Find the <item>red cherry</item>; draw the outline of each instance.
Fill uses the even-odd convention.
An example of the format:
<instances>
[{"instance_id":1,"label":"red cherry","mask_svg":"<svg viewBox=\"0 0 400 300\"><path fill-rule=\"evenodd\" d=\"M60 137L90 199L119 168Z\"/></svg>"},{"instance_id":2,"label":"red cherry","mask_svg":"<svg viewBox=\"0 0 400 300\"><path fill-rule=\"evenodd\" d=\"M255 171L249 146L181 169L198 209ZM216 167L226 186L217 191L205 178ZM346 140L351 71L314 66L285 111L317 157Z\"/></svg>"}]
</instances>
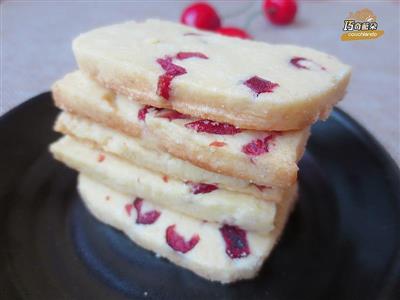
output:
<instances>
[{"instance_id":1,"label":"red cherry","mask_svg":"<svg viewBox=\"0 0 400 300\"><path fill-rule=\"evenodd\" d=\"M296 0L264 0L264 12L266 17L274 24L281 25L285 25L290 23L294 20L297 10L297 5Z\"/></svg>"},{"instance_id":2,"label":"red cherry","mask_svg":"<svg viewBox=\"0 0 400 300\"><path fill-rule=\"evenodd\" d=\"M226 36L237 37L244 39L252 39L252 37L245 31L239 28L233 27L222 27L218 29L217 28L216 32Z\"/></svg>"},{"instance_id":3,"label":"red cherry","mask_svg":"<svg viewBox=\"0 0 400 300\"><path fill-rule=\"evenodd\" d=\"M201 29L208 30L215 30L219 28L221 24L220 18L217 13L214 7L204 2L198 2L188 6L183 12L181 16L181 23Z\"/></svg>"}]
</instances>

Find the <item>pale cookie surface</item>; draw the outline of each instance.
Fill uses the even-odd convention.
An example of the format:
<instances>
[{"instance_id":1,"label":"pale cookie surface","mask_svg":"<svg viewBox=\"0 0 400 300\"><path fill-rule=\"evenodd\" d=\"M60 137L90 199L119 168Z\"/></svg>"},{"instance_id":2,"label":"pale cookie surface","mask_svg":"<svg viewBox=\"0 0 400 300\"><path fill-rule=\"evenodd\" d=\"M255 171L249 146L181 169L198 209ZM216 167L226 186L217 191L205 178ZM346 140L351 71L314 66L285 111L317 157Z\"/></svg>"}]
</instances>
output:
<instances>
[{"instance_id":1,"label":"pale cookie surface","mask_svg":"<svg viewBox=\"0 0 400 300\"><path fill-rule=\"evenodd\" d=\"M129 161L138 166L163 174L163 180L167 182L170 177L184 181L201 182L210 184L214 184L223 189L251 195L264 200L275 202L279 202L283 200L285 195L285 189L256 185L247 181L205 170L194 165L189 162L175 157L166 152L162 152L149 148L152 144L146 144L141 139L130 136L104 126L89 119L63 112L58 116L55 126L55 130L62 133L92 144L103 151L112 153Z\"/></svg>"},{"instance_id":2,"label":"pale cookie surface","mask_svg":"<svg viewBox=\"0 0 400 300\"><path fill-rule=\"evenodd\" d=\"M228 37L208 32L201 31L175 23L156 20L149 20L142 23L130 22L99 28L83 34L74 40L73 47L75 56L80 68L103 85L142 103L158 107L171 108L183 113L217 121L230 123L241 128L261 130L291 130L304 128L320 118L325 119L332 108L344 95L350 77L351 69L332 56L312 49L288 45L276 45Z\"/></svg>"},{"instance_id":3,"label":"pale cookie surface","mask_svg":"<svg viewBox=\"0 0 400 300\"><path fill-rule=\"evenodd\" d=\"M171 110L153 108L141 105L122 96L114 94L86 76L81 72L77 71L68 75L53 85L53 96L57 106L62 109L93 120L132 136L140 137L148 145L152 144L162 151L166 151L175 156L206 170L246 180L261 185L286 188L292 186L296 181L298 168L297 163L304 151L306 142L309 135L309 128L298 131L286 132L269 132L246 130L241 130L229 124L209 121L190 117Z\"/></svg>"},{"instance_id":4,"label":"pale cookie surface","mask_svg":"<svg viewBox=\"0 0 400 300\"><path fill-rule=\"evenodd\" d=\"M122 231L132 240L140 246L152 251L182 267L186 268L207 279L224 283L251 278L255 276L272 249L282 231L285 222L294 202L294 198L289 200L280 213L280 222L275 230L267 236L259 236L253 233L247 232L239 228L220 224L207 223L181 215L167 209L155 205L145 199L134 198L135 196L118 193L85 176L79 175L79 191L84 202L88 209L97 219Z\"/></svg>"},{"instance_id":5,"label":"pale cookie surface","mask_svg":"<svg viewBox=\"0 0 400 300\"><path fill-rule=\"evenodd\" d=\"M139 196L171 209L201 220L240 226L244 229L265 234L273 229L276 210L276 204L244 194L230 192L211 185L200 183L186 183L171 178L165 183L162 174L153 172L136 166L111 154L96 150L90 146L69 137L65 137L51 145L50 149L56 158L75 170L87 174L106 185L118 191Z\"/></svg>"}]
</instances>

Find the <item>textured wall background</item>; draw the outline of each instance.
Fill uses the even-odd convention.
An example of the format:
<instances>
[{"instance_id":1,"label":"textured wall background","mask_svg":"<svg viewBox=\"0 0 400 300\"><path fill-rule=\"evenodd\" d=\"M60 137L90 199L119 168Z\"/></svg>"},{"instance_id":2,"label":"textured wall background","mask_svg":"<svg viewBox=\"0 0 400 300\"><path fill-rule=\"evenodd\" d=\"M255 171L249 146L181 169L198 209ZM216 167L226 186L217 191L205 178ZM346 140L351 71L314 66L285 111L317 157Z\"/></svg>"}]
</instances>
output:
<instances>
[{"instance_id":1,"label":"textured wall background","mask_svg":"<svg viewBox=\"0 0 400 300\"><path fill-rule=\"evenodd\" d=\"M210 1L217 7L224 19L224 24L245 27L255 39L275 43L291 43L313 47L337 56L354 67L353 78L345 100L339 105L368 129L387 149L399 164L400 157L399 40L399 1L300 1L297 21L288 27L276 27L266 22L261 13L261 1ZM191 1L148 1L2 1L0 5L1 11L1 77L0 114L4 113L32 96L48 90L52 82L76 67L71 50L71 40L80 33L95 27L131 19L139 20L154 17L178 21L182 9ZM340 37L343 20L348 14L367 6L377 15L380 28L385 31L384 36L374 41L341 42Z\"/></svg>"}]
</instances>

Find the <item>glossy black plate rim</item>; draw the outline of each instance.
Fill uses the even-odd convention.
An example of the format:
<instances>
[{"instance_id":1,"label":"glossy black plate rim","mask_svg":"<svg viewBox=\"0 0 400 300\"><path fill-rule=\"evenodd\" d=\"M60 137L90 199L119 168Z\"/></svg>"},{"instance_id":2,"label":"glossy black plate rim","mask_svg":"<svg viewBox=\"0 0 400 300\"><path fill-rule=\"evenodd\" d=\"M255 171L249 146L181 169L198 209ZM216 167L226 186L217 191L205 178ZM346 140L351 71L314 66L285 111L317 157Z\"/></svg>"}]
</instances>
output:
<instances>
[{"instance_id":1,"label":"glossy black plate rim","mask_svg":"<svg viewBox=\"0 0 400 300\"><path fill-rule=\"evenodd\" d=\"M343 125L345 125L347 129L361 137L364 144L376 156L381 158L381 164L384 166L386 174L392 174L386 178L390 183L396 189L395 193L397 200L397 211L400 211L400 184L399 180L400 176L400 170L397 164L381 143L377 141L375 137L359 123L343 110L335 106L333 114L336 118L341 121ZM398 296L400 297L400 272L400 244L398 241L397 246L397 251L395 254L393 259L394 263L391 268L387 272L387 278L391 278L392 282L388 282L381 294L384 297L390 293L390 290L398 290Z\"/></svg>"}]
</instances>

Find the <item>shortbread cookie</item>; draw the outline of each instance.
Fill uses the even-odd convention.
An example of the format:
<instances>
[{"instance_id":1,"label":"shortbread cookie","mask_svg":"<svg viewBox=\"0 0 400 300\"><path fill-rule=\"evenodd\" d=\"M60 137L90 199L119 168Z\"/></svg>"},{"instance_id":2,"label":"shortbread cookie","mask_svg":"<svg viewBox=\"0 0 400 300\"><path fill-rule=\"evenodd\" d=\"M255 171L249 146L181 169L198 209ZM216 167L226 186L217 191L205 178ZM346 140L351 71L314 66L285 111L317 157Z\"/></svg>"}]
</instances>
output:
<instances>
[{"instance_id":1,"label":"shortbread cookie","mask_svg":"<svg viewBox=\"0 0 400 300\"><path fill-rule=\"evenodd\" d=\"M203 169L252 182L259 185L288 188L296 182L298 168L297 163L304 151L309 132L309 127L300 131L286 132L269 132L242 130L228 124L193 118L167 109L161 110L141 105L122 96L115 96L109 91L78 71L68 75L53 86L53 96L58 107L65 110L81 116L86 117L132 136L140 137L148 145L152 144L162 151L166 151L174 156L187 161Z\"/></svg>"},{"instance_id":2,"label":"shortbread cookie","mask_svg":"<svg viewBox=\"0 0 400 300\"><path fill-rule=\"evenodd\" d=\"M279 224L268 236L261 236L248 232L236 226L208 223L203 222L155 205L145 199L138 198L131 194L125 195L114 191L85 176L79 175L79 191L84 202L88 209L97 219L122 231L133 241L143 248L150 250L180 266L186 268L207 279L224 283L228 283L242 279L254 278L279 237L294 202L294 197L286 202L279 212Z\"/></svg>"},{"instance_id":3,"label":"shortbread cookie","mask_svg":"<svg viewBox=\"0 0 400 300\"><path fill-rule=\"evenodd\" d=\"M92 144L97 148L123 158L138 166L163 174L163 180L168 181L170 177L183 181L201 182L216 185L221 188L232 191L251 195L264 200L275 202L279 202L284 198L285 190L279 188L256 185L243 180L208 171L195 166L189 162L175 157L166 152L161 152L154 149L148 149L141 139L128 136L115 130L109 128L85 118L84 118L64 112L58 116L55 126L55 130L62 133Z\"/></svg>"},{"instance_id":4,"label":"shortbread cookie","mask_svg":"<svg viewBox=\"0 0 400 300\"><path fill-rule=\"evenodd\" d=\"M129 22L96 29L81 35L73 41L73 50L80 68L103 85L144 104L171 109L201 118L230 123L240 128L263 130L291 130L305 128L320 118L326 119L333 105L343 98L350 77L351 69L332 56L312 49L288 45L273 45L265 43L228 37L170 22L155 20L149 20L143 23Z\"/></svg>"},{"instance_id":5,"label":"shortbread cookie","mask_svg":"<svg viewBox=\"0 0 400 300\"><path fill-rule=\"evenodd\" d=\"M161 173L155 173L143 168L138 167L109 153L104 153L69 137L65 137L53 144L50 148L55 157L70 167L88 175L118 191L139 196L158 204L201 220L240 226L244 229L251 231L256 231L264 234L273 229L276 207L274 203L266 201L244 194L230 192L222 189L215 185L206 184L199 182L183 182L171 178L166 182Z\"/></svg>"}]
</instances>

